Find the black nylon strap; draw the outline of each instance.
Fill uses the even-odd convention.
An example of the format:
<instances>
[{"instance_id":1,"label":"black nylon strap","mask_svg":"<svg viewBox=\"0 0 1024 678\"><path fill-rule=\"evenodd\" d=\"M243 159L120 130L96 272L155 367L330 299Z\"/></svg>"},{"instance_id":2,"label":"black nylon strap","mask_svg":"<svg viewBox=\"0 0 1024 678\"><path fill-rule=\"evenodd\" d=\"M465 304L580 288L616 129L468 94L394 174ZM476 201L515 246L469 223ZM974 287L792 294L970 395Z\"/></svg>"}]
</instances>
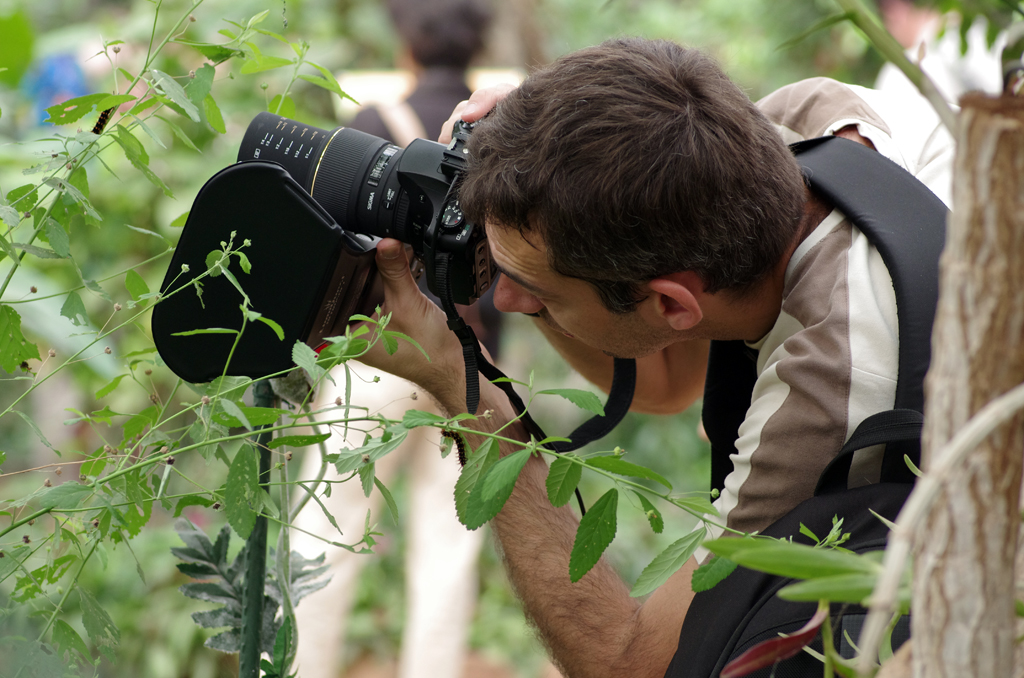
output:
<instances>
[{"instance_id":1,"label":"black nylon strap","mask_svg":"<svg viewBox=\"0 0 1024 678\"><path fill-rule=\"evenodd\" d=\"M452 255L448 253L435 252L435 265L437 289L437 295L441 302L442 309L446 313L448 326L459 338L462 348L465 366L466 388L466 411L474 415L479 405L479 373L477 363L479 351L479 343L472 328L460 317L452 296L449 265Z\"/></svg>"},{"instance_id":2,"label":"black nylon strap","mask_svg":"<svg viewBox=\"0 0 1024 678\"><path fill-rule=\"evenodd\" d=\"M909 409L894 409L873 414L862 421L839 453L825 469L819 479L815 492L816 496L847 489L848 477L854 454L858 450L884 443L889 447L897 448L893 443L904 442L919 443L924 418L922 413ZM903 473L897 468L889 468L883 464L880 482L912 482L913 476L900 456L900 460Z\"/></svg>"}]
</instances>

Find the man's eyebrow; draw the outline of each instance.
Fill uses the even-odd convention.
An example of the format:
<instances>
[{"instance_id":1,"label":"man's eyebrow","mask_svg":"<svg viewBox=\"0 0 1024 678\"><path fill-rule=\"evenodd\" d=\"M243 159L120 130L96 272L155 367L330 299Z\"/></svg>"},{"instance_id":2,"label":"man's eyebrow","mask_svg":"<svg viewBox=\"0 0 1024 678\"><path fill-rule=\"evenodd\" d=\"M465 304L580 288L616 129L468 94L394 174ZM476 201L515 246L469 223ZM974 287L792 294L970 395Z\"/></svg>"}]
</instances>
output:
<instances>
[{"instance_id":1,"label":"man's eyebrow","mask_svg":"<svg viewBox=\"0 0 1024 678\"><path fill-rule=\"evenodd\" d=\"M546 292L515 274L508 271L495 262L495 266L501 274L507 277L514 282L536 296L544 296Z\"/></svg>"}]
</instances>

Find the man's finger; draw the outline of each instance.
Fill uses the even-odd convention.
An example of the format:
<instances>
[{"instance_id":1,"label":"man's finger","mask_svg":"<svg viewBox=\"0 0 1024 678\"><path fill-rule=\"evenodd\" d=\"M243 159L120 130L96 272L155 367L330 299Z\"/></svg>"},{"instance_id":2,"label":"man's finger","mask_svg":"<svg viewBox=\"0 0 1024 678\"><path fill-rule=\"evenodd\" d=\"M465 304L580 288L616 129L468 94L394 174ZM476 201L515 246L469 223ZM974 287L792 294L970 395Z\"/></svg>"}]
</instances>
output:
<instances>
[{"instance_id":1,"label":"man's finger","mask_svg":"<svg viewBox=\"0 0 1024 678\"><path fill-rule=\"evenodd\" d=\"M496 104L508 95L517 86L507 83L502 83L477 90L471 95L470 99L459 103L448 120L444 124L438 139L440 143L447 145L451 140L452 129L456 121L463 120L470 122L476 122L493 109Z\"/></svg>"}]
</instances>

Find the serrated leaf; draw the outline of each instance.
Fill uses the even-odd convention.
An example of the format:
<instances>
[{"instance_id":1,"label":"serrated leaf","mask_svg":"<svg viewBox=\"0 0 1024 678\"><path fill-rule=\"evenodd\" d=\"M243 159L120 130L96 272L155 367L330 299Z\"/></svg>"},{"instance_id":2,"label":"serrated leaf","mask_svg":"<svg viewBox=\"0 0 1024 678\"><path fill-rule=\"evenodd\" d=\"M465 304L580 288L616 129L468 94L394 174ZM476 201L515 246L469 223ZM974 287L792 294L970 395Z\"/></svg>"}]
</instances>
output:
<instances>
[{"instance_id":1,"label":"serrated leaf","mask_svg":"<svg viewBox=\"0 0 1024 678\"><path fill-rule=\"evenodd\" d=\"M647 498L642 494L638 492L634 492L641 504L653 531L659 534L664 530L664 520L661 514Z\"/></svg>"},{"instance_id":2,"label":"serrated leaf","mask_svg":"<svg viewBox=\"0 0 1024 678\"><path fill-rule=\"evenodd\" d=\"M225 492L225 513L231 526L242 539L247 539L256 522L256 510L261 504L257 493L262 492L258 480L259 472L257 454L252 447L245 444L236 454L228 473Z\"/></svg>"},{"instance_id":3,"label":"serrated leaf","mask_svg":"<svg viewBox=\"0 0 1024 678\"><path fill-rule=\"evenodd\" d=\"M580 522L570 556L569 569L570 579L573 583L577 582L594 567L607 547L614 538L617 528L617 507L618 491L613 488L605 493L586 513Z\"/></svg>"},{"instance_id":4,"label":"serrated leaf","mask_svg":"<svg viewBox=\"0 0 1024 678\"><path fill-rule=\"evenodd\" d=\"M328 433L313 435L295 435L276 437L267 444L268 449L276 449L283 446L296 447L302 447L319 444L330 439L332 434Z\"/></svg>"},{"instance_id":5,"label":"serrated leaf","mask_svg":"<svg viewBox=\"0 0 1024 678\"><path fill-rule=\"evenodd\" d=\"M153 69L150 72L153 78L153 83L162 90L167 97L181 108L189 118L196 122L200 122L200 118L198 109L192 102L183 88L170 76L158 70Z\"/></svg>"},{"instance_id":6,"label":"serrated leaf","mask_svg":"<svg viewBox=\"0 0 1024 678\"><path fill-rule=\"evenodd\" d=\"M137 169L153 184L159 188L169 197L174 198L173 193L160 177L155 174L148 164L149 158L142 144L125 128L119 124L116 128L116 133L113 137L123 150L130 163Z\"/></svg>"},{"instance_id":7,"label":"serrated leaf","mask_svg":"<svg viewBox=\"0 0 1024 678\"><path fill-rule=\"evenodd\" d=\"M664 477L650 469L626 461L617 456L610 455L606 456L589 457L585 461L588 466L604 470L621 475L652 480L661 484L671 490L672 486Z\"/></svg>"},{"instance_id":8,"label":"serrated leaf","mask_svg":"<svg viewBox=\"0 0 1024 678\"><path fill-rule=\"evenodd\" d=\"M240 613L227 607L223 607L210 610L206 610L192 613L191 617L198 626L205 628L240 627L242 621Z\"/></svg>"},{"instance_id":9,"label":"serrated leaf","mask_svg":"<svg viewBox=\"0 0 1024 678\"><path fill-rule=\"evenodd\" d=\"M156 117L166 124L173 134L177 138L188 148L196 152L201 152L195 144L180 127L175 122L168 118L157 114Z\"/></svg>"},{"instance_id":10,"label":"serrated leaf","mask_svg":"<svg viewBox=\"0 0 1024 678\"><path fill-rule=\"evenodd\" d=\"M292 348L292 358L296 365L306 370L310 377L315 382L320 381L327 372L317 364L318 356L314 350L299 339Z\"/></svg>"},{"instance_id":11,"label":"serrated leaf","mask_svg":"<svg viewBox=\"0 0 1024 678\"><path fill-rule=\"evenodd\" d=\"M213 500L207 498L200 495L190 495L179 499L175 506L173 517L180 517L183 509L192 506L201 506L208 509L214 503Z\"/></svg>"},{"instance_id":12,"label":"serrated leaf","mask_svg":"<svg viewBox=\"0 0 1024 678\"><path fill-rule=\"evenodd\" d=\"M45 109L50 117L44 121L57 125L71 124L79 120L92 111L99 102L109 97L107 93L97 93L73 98Z\"/></svg>"},{"instance_id":13,"label":"serrated leaf","mask_svg":"<svg viewBox=\"0 0 1024 678\"><path fill-rule=\"evenodd\" d=\"M75 652L83 659L87 660L91 657L88 648L81 636L70 625L59 619L55 621L53 629L53 642L56 647L59 658L63 661L67 661L73 663L77 663L74 658Z\"/></svg>"},{"instance_id":14,"label":"serrated leaf","mask_svg":"<svg viewBox=\"0 0 1024 678\"><path fill-rule=\"evenodd\" d=\"M173 220L169 225L170 227L175 228L182 228L186 223L190 212L186 211Z\"/></svg>"},{"instance_id":15,"label":"serrated leaf","mask_svg":"<svg viewBox=\"0 0 1024 678\"><path fill-rule=\"evenodd\" d=\"M283 416L287 416L289 411L276 408L270 408L241 406L231 403L238 409L229 411L229 399L223 399L224 411L215 413L216 420L230 427L244 426L251 429L256 427L274 424Z\"/></svg>"},{"instance_id":16,"label":"serrated leaf","mask_svg":"<svg viewBox=\"0 0 1024 678\"><path fill-rule=\"evenodd\" d=\"M477 529L487 520L477 520L480 516L475 512L471 511L471 496L479 480L499 458L499 447L496 439L490 438L469 456L455 487L455 501L457 514L460 521L469 529Z\"/></svg>"},{"instance_id":17,"label":"serrated leaf","mask_svg":"<svg viewBox=\"0 0 1024 678\"><path fill-rule=\"evenodd\" d=\"M691 579L691 588L696 593L709 590L719 583L732 573L738 566L735 562L716 555L696 569Z\"/></svg>"},{"instance_id":18,"label":"serrated leaf","mask_svg":"<svg viewBox=\"0 0 1024 678\"><path fill-rule=\"evenodd\" d=\"M8 205L0 205L0 221L2 221L10 227L13 228L18 226L22 218L22 214L12 207Z\"/></svg>"},{"instance_id":19,"label":"serrated leaf","mask_svg":"<svg viewBox=\"0 0 1024 678\"><path fill-rule=\"evenodd\" d=\"M251 74L275 69L294 64L293 60L280 57L259 54L254 57L246 60L241 69L241 74Z\"/></svg>"},{"instance_id":20,"label":"serrated leaf","mask_svg":"<svg viewBox=\"0 0 1024 678\"><path fill-rule=\"evenodd\" d=\"M565 389L550 389L539 391L538 394L550 394L559 396L568 400L580 408L591 412L600 416L604 416L604 408L600 400L594 393L585 390L564 388Z\"/></svg>"},{"instance_id":21,"label":"serrated leaf","mask_svg":"<svg viewBox=\"0 0 1024 678\"><path fill-rule=\"evenodd\" d=\"M212 95L208 95L203 101L204 112L208 123L213 130L221 134L226 134L226 128L222 114Z\"/></svg>"},{"instance_id":22,"label":"serrated leaf","mask_svg":"<svg viewBox=\"0 0 1024 678\"><path fill-rule=\"evenodd\" d=\"M642 571L630 593L631 597L638 597L646 595L652 592L662 585L686 563L700 545L706 535L706 530L703 526L673 543L652 560L650 564Z\"/></svg>"},{"instance_id":23,"label":"serrated leaf","mask_svg":"<svg viewBox=\"0 0 1024 678\"><path fill-rule=\"evenodd\" d=\"M371 461L360 466L357 470L363 491L365 497L369 497L374 486L375 474L375 463Z\"/></svg>"},{"instance_id":24,"label":"serrated leaf","mask_svg":"<svg viewBox=\"0 0 1024 678\"><path fill-rule=\"evenodd\" d=\"M205 563L197 562L183 562L176 565L177 569L182 573L194 578L201 579L219 575L218 569L213 566ZM180 549L176 550L172 548L172 552L179 557L182 557L181 553L190 551L186 549Z\"/></svg>"},{"instance_id":25,"label":"serrated leaf","mask_svg":"<svg viewBox=\"0 0 1024 678\"><path fill-rule=\"evenodd\" d=\"M378 478L374 477L374 483L384 499L388 507L392 517L397 526L399 518L397 505L391 493L385 485Z\"/></svg>"},{"instance_id":26,"label":"serrated leaf","mask_svg":"<svg viewBox=\"0 0 1024 678\"><path fill-rule=\"evenodd\" d=\"M96 103L96 109L100 111L104 111L112 108L119 107L124 104L136 100L137 97L129 94L123 94L119 95L110 95Z\"/></svg>"},{"instance_id":27,"label":"serrated leaf","mask_svg":"<svg viewBox=\"0 0 1024 678\"><path fill-rule=\"evenodd\" d=\"M690 498L677 498L675 501L678 506L685 509L689 509L700 516L708 515L715 516L720 514L707 497L692 497Z\"/></svg>"},{"instance_id":28,"label":"serrated leaf","mask_svg":"<svg viewBox=\"0 0 1024 678\"><path fill-rule=\"evenodd\" d=\"M59 257L66 258L70 256L70 239L68 234L58 222L51 218L47 218L45 225L45 231L47 238L53 250Z\"/></svg>"},{"instance_id":29,"label":"serrated leaf","mask_svg":"<svg viewBox=\"0 0 1024 678\"><path fill-rule=\"evenodd\" d=\"M486 474L480 484L481 499L486 503L490 503L498 496L509 497L521 471L527 462L533 450L528 447L501 458Z\"/></svg>"},{"instance_id":30,"label":"serrated leaf","mask_svg":"<svg viewBox=\"0 0 1024 678\"><path fill-rule=\"evenodd\" d=\"M276 322L264 316L259 316L256 320L265 324L273 331L280 341L284 341L285 335L282 327Z\"/></svg>"},{"instance_id":31,"label":"serrated leaf","mask_svg":"<svg viewBox=\"0 0 1024 678\"><path fill-rule=\"evenodd\" d=\"M402 425L408 429L411 429L424 426L430 426L447 421L444 417L428 412L417 410L407 410L404 415L402 421Z\"/></svg>"},{"instance_id":32,"label":"serrated leaf","mask_svg":"<svg viewBox=\"0 0 1024 678\"><path fill-rule=\"evenodd\" d=\"M222 399L219 404L223 409L223 413L234 419L234 425L244 427L251 431L254 427L249 421L246 415L238 405L229 399Z\"/></svg>"},{"instance_id":33,"label":"serrated leaf","mask_svg":"<svg viewBox=\"0 0 1024 678\"><path fill-rule=\"evenodd\" d=\"M235 628L228 631L218 634L207 639L204 643L206 647L226 653L236 653L240 651L241 645L241 636L240 629Z\"/></svg>"},{"instance_id":34,"label":"serrated leaf","mask_svg":"<svg viewBox=\"0 0 1024 678\"><path fill-rule=\"evenodd\" d=\"M150 290L143 279L134 269L129 269L126 275L125 282L126 288L133 300L138 301L142 295L149 294Z\"/></svg>"},{"instance_id":35,"label":"serrated leaf","mask_svg":"<svg viewBox=\"0 0 1024 678\"><path fill-rule=\"evenodd\" d=\"M244 56L244 52L240 50L228 48L220 45L210 44L206 44L186 43L205 57L215 65L219 64L233 57ZM200 72L197 71L197 78Z\"/></svg>"},{"instance_id":36,"label":"serrated leaf","mask_svg":"<svg viewBox=\"0 0 1024 678\"><path fill-rule=\"evenodd\" d=\"M76 482L70 481L52 488L41 497L40 502L41 508L50 508L58 510L71 510L79 507L86 498L93 494L93 489L87 486L80 485Z\"/></svg>"},{"instance_id":37,"label":"serrated leaf","mask_svg":"<svg viewBox=\"0 0 1024 678\"><path fill-rule=\"evenodd\" d=\"M115 661L115 651L120 641L120 631L109 616L86 589L78 587L83 614L83 624L91 640L111 662Z\"/></svg>"},{"instance_id":38,"label":"serrated leaf","mask_svg":"<svg viewBox=\"0 0 1024 678\"><path fill-rule=\"evenodd\" d=\"M64 258L52 250L47 248L21 243L12 243L12 247L23 251L27 253L42 259L59 259Z\"/></svg>"},{"instance_id":39,"label":"serrated leaf","mask_svg":"<svg viewBox=\"0 0 1024 678\"><path fill-rule=\"evenodd\" d=\"M224 604L230 609L234 608L238 610L241 606L236 594L219 583L209 582L199 582L182 585L178 590L187 597L208 602L220 604Z\"/></svg>"},{"instance_id":40,"label":"serrated leaf","mask_svg":"<svg viewBox=\"0 0 1024 678\"><path fill-rule=\"evenodd\" d=\"M547 495L551 504L556 507L564 506L571 499L582 476L582 465L568 457L562 457L554 460L551 465L546 480Z\"/></svg>"}]
</instances>

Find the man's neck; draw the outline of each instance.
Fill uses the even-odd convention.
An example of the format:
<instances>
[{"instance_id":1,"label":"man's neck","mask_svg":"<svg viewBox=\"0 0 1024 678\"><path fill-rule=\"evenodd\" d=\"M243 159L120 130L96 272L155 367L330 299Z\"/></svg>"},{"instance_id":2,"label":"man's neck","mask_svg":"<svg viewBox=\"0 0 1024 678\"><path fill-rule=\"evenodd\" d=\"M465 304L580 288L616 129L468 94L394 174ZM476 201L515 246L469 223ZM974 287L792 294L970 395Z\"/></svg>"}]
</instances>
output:
<instances>
[{"instance_id":1,"label":"man's neck","mask_svg":"<svg viewBox=\"0 0 1024 678\"><path fill-rule=\"evenodd\" d=\"M833 210L833 206L827 201L810 190L806 189L806 197L802 216L795 237L775 267L765 279L752 290L748 291L738 298L731 299L728 303L733 312L728 315L734 319L733 327L723 327L725 338L741 339L751 342L756 342L767 334L775 324L781 310L785 281L785 275L791 259L797 248Z\"/></svg>"}]
</instances>

